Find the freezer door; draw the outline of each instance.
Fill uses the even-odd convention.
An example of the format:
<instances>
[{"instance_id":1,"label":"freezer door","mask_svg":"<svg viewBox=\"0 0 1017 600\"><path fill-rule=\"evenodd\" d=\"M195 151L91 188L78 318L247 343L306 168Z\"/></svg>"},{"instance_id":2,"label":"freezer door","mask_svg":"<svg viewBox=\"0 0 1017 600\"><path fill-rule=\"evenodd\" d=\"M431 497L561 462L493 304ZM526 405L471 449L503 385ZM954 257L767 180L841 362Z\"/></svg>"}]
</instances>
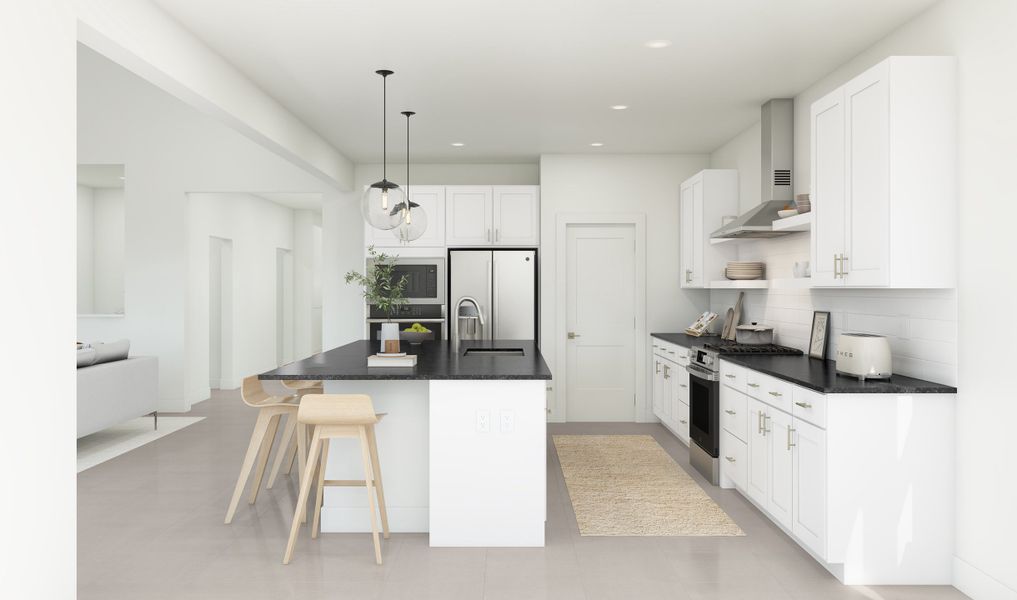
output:
<instances>
[{"instance_id":1,"label":"freezer door","mask_svg":"<svg viewBox=\"0 0 1017 600\"><path fill-rule=\"evenodd\" d=\"M476 335L460 335L461 339L491 339L492 324L491 319L491 296L493 269L491 251L459 250L450 252L449 276L450 280L450 296L448 300L449 332L450 339L453 332L453 321L456 317L456 309L461 298L468 296L475 298L479 303L485 326L481 329L478 324Z\"/></svg>"},{"instance_id":2,"label":"freezer door","mask_svg":"<svg viewBox=\"0 0 1017 600\"><path fill-rule=\"evenodd\" d=\"M535 340L536 318L536 298L535 294L536 276L535 251L493 251L493 288L492 292L493 300L492 310L494 315L492 337L498 339Z\"/></svg>"}]
</instances>

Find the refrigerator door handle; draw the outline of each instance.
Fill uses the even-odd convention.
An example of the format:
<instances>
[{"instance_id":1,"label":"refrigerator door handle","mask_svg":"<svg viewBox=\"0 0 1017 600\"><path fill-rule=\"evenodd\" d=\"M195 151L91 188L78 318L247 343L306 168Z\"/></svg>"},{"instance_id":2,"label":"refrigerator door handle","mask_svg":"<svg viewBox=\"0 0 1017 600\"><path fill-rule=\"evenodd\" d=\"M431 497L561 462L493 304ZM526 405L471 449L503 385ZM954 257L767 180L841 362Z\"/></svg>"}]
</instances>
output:
<instances>
[{"instance_id":1,"label":"refrigerator door handle","mask_svg":"<svg viewBox=\"0 0 1017 600\"><path fill-rule=\"evenodd\" d=\"M495 323L495 316L498 315L498 308L497 304L499 287L499 283L497 271L498 263L496 258L492 258L492 280L493 278L491 307L492 311L491 328L491 340L497 339L497 331Z\"/></svg>"},{"instance_id":2,"label":"refrigerator door handle","mask_svg":"<svg viewBox=\"0 0 1017 600\"><path fill-rule=\"evenodd\" d=\"M494 320L495 313L494 312L493 298L491 297L493 288L493 256L489 258L486 264L487 278L487 290L488 298L487 307L489 311L488 320L491 333L490 339L494 339L494 333L495 329Z\"/></svg>"}]
</instances>

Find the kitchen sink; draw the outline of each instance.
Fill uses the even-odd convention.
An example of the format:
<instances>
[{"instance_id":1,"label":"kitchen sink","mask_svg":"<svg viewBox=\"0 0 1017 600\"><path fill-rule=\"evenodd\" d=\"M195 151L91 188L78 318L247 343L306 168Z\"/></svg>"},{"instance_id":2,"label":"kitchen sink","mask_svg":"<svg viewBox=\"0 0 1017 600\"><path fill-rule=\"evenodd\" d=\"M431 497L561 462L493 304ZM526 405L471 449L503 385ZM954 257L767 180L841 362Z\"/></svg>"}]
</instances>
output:
<instances>
[{"instance_id":1,"label":"kitchen sink","mask_svg":"<svg viewBox=\"0 0 1017 600\"><path fill-rule=\"evenodd\" d=\"M467 348L464 353L464 356L524 356L524 351L520 348Z\"/></svg>"}]
</instances>

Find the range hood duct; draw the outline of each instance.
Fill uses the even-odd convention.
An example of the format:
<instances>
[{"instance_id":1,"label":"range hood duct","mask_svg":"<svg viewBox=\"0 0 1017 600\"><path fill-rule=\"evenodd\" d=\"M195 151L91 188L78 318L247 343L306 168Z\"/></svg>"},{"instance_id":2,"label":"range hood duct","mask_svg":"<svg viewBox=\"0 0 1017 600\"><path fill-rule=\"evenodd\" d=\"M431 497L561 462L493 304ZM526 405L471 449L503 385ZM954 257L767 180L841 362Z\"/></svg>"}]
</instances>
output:
<instances>
[{"instance_id":1,"label":"range hood duct","mask_svg":"<svg viewBox=\"0 0 1017 600\"><path fill-rule=\"evenodd\" d=\"M711 234L711 238L766 238L783 236L790 232L776 232L772 230L772 222L780 217L776 213L793 200L792 184L794 117L793 99L771 99L761 106L761 204L733 220Z\"/></svg>"}]
</instances>

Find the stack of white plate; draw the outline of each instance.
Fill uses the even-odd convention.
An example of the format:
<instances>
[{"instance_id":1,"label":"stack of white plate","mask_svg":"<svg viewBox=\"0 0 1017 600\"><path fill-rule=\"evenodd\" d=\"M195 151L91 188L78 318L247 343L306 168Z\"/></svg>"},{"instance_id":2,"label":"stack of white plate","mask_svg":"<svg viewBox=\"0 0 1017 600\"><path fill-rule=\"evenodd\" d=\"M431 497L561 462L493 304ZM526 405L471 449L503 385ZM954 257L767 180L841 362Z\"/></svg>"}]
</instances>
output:
<instances>
[{"instance_id":1,"label":"stack of white plate","mask_svg":"<svg viewBox=\"0 0 1017 600\"><path fill-rule=\"evenodd\" d=\"M742 261L732 261L727 263L725 275L728 279L735 280L748 280L763 279L764 275L764 263L760 262Z\"/></svg>"}]
</instances>

